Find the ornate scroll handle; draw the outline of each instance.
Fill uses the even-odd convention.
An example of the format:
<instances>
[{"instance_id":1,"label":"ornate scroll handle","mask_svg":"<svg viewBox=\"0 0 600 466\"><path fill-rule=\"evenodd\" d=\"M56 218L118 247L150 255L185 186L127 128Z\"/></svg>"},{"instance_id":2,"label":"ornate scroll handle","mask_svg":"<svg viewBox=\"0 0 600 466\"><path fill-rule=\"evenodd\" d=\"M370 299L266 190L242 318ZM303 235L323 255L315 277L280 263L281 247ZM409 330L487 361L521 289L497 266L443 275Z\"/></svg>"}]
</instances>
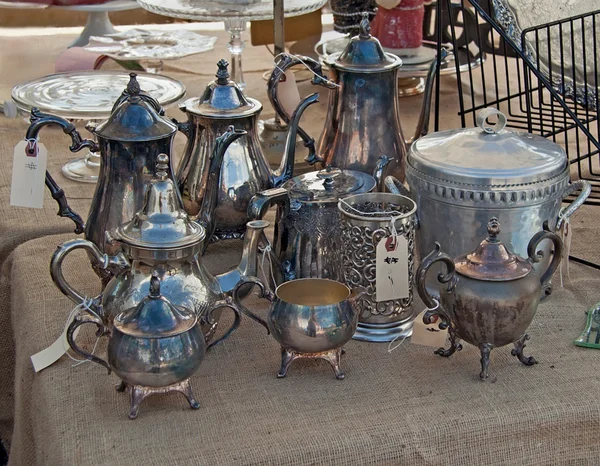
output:
<instances>
[{"instance_id":1,"label":"ornate scroll handle","mask_svg":"<svg viewBox=\"0 0 600 466\"><path fill-rule=\"evenodd\" d=\"M415 278L418 294L429 309L425 314L423 320L427 324L431 323L433 315L440 315L442 322L439 327L444 330L449 324L449 319L445 311L431 294L426 290L426 276L431 266L437 262L442 262L446 267L446 274L441 273L437 275L437 279L440 284L446 285L444 292L453 292L458 282L458 279L455 274L455 265L452 259L446 254L442 252L440 244L436 241L434 250L423 259L417 270Z\"/></svg>"},{"instance_id":2,"label":"ornate scroll handle","mask_svg":"<svg viewBox=\"0 0 600 466\"><path fill-rule=\"evenodd\" d=\"M99 364L106 368L109 375L111 372L111 367L106 361L81 349L75 342L74 334L77 328L82 325L88 323L94 324L98 327L97 336L101 336L108 335L110 332L99 317L88 311L80 311L74 318L67 330L66 338L69 345L73 351L86 359Z\"/></svg>"},{"instance_id":3,"label":"ornate scroll handle","mask_svg":"<svg viewBox=\"0 0 600 466\"><path fill-rule=\"evenodd\" d=\"M479 127L486 133L491 134L495 134L502 130L505 126L507 122L506 116L503 113L496 109L491 107L489 107L482 110L477 114L476 118L476 122ZM498 119L497 123L493 125L487 123L488 118L497 114Z\"/></svg>"},{"instance_id":4,"label":"ornate scroll handle","mask_svg":"<svg viewBox=\"0 0 600 466\"><path fill-rule=\"evenodd\" d=\"M591 185L588 181L582 180L578 180L569 184L569 185L563 194L563 199L579 190L581 191L578 197L568 206L562 209L561 209L557 223L556 230L560 229L564 221L568 220L571 215L587 200L591 192Z\"/></svg>"},{"instance_id":5,"label":"ornate scroll handle","mask_svg":"<svg viewBox=\"0 0 600 466\"><path fill-rule=\"evenodd\" d=\"M260 290L260 294L259 297L267 299L272 304L276 296L272 292L268 291L260 279L253 277L244 277L235 287L233 294L233 299L235 304L242 312L255 321L264 326L267 330L268 334L270 334L270 330L266 321L251 311L241 303L241 297L240 288L247 285L254 286L258 286ZM244 295L248 295L245 291Z\"/></svg>"},{"instance_id":6,"label":"ornate scroll handle","mask_svg":"<svg viewBox=\"0 0 600 466\"><path fill-rule=\"evenodd\" d=\"M208 334L214 337L214 333L212 330L216 327L217 323L212 318L213 312L217 309L225 307L230 308L234 313L234 321L228 330L218 339L212 342L207 341L208 344L207 349L209 349L226 339L238 328L241 320L241 315L240 311L231 298L227 297L226 299L215 302L209 310L201 317L202 321L207 323L211 328L211 330Z\"/></svg>"},{"instance_id":7,"label":"ornate scroll handle","mask_svg":"<svg viewBox=\"0 0 600 466\"><path fill-rule=\"evenodd\" d=\"M540 278L540 282L546 295L550 295L552 291L551 286L549 282L552 276L557 269L562 258L563 250L563 243L559 236L549 230L547 220L543 227L544 229L533 236L528 245L527 250L529 258L533 263L539 262L543 258L543 254L541 251L537 251L538 245L544 240L548 239L552 241L554 248L553 257L551 262L546 270Z\"/></svg>"},{"instance_id":8,"label":"ornate scroll handle","mask_svg":"<svg viewBox=\"0 0 600 466\"><path fill-rule=\"evenodd\" d=\"M79 306L90 299L86 297L69 284L64 277L62 270L62 265L64 260L68 254L77 249L84 249L89 253L93 263L102 269L107 269L111 268L119 270L125 270L130 268L130 264L126 257L120 252L114 256L109 256L101 252L95 244L87 240L79 239L75 239L66 242L59 246L53 255L50 264L50 271L52 279L61 292ZM96 298L92 306L97 313L101 315L101 309Z\"/></svg>"}]
</instances>

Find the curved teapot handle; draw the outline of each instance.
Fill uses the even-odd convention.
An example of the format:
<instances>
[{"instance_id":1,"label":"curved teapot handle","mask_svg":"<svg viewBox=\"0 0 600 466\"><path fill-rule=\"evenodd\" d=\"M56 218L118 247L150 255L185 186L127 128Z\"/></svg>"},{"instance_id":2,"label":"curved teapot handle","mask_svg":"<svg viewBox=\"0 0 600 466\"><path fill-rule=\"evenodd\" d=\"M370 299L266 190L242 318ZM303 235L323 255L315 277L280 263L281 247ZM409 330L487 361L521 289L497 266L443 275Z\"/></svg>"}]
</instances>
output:
<instances>
[{"instance_id":1,"label":"curved teapot handle","mask_svg":"<svg viewBox=\"0 0 600 466\"><path fill-rule=\"evenodd\" d=\"M84 311L75 315L67 330L66 338L69 345L73 351L86 359L99 364L108 369L108 374L111 374L111 367L106 361L81 349L76 343L74 334L77 328L82 325L88 323L94 324L98 327L97 336L100 337L109 334L109 330L98 316L88 311Z\"/></svg>"},{"instance_id":2,"label":"curved teapot handle","mask_svg":"<svg viewBox=\"0 0 600 466\"><path fill-rule=\"evenodd\" d=\"M440 284L446 284L446 292L453 291L459 279L455 276L455 265L450 256L442 252L440 243L436 242L434 250L427 255L422 261L417 270L415 278L418 294L429 309L424 315L423 320L426 324L432 323L434 314L442 316L442 323L439 324L440 329L448 328L449 320L439 302L430 294L426 288L426 276L431 266L437 262L442 262L446 267L446 274L441 273L437 275L437 279Z\"/></svg>"},{"instance_id":3,"label":"curved teapot handle","mask_svg":"<svg viewBox=\"0 0 600 466\"><path fill-rule=\"evenodd\" d=\"M114 268L124 270L129 268L130 264L126 257L120 252L114 256L109 256L101 252L95 244L87 240L79 239L75 239L66 242L59 246L53 255L50 264L50 271L52 279L61 292L78 305L82 304L89 299L79 292L68 283L64 277L62 270L62 265L64 260L68 254L77 249L85 249L90 255L93 263L102 269Z\"/></svg>"},{"instance_id":4,"label":"curved teapot handle","mask_svg":"<svg viewBox=\"0 0 600 466\"><path fill-rule=\"evenodd\" d=\"M544 224L544 229L533 236L528 245L527 250L529 258L533 262L539 262L542 258L544 254L536 252L538 245L544 240L548 239L552 241L554 248L553 258L548 267L541 277L540 282L546 295L550 295L552 291L552 288L549 282L552 276L557 269L562 258L563 250L563 243L560 237L556 234L550 231L549 230L547 220Z\"/></svg>"},{"instance_id":5,"label":"curved teapot handle","mask_svg":"<svg viewBox=\"0 0 600 466\"><path fill-rule=\"evenodd\" d=\"M302 64L308 67L314 74L311 83L317 85L322 85L330 89L335 88L335 86L331 86L328 79L323 73L321 64L315 60L311 58L303 56L294 56L284 53L275 57L275 67L270 76L268 83L268 94L270 102L276 112L286 124L290 123L291 117L286 111L279 100L278 93L278 85L287 70L296 65ZM298 134L304 142L305 147L309 150L307 161L312 164L321 161L316 153L315 145L315 141L305 130L298 126Z\"/></svg>"},{"instance_id":6,"label":"curved teapot handle","mask_svg":"<svg viewBox=\"0 0 600 466\"><path fill-rule=\"evenodd\" d=\"M63 118L53 115L41 113L36 107L31 109L30 123L25 136L27 140L32 141L37 140L41 129L46 126L57 125L63 129L63 132L71 137L72 144L69 148L72 152L76 152L86 147L93 152L99 151L99 146L95 141L87 139L83 139L74 124ZM84 230L84 223L81 217L71 209L68 203L64 192L52 177L47 170L46 175L45 183L53 198L59 206L58 216L69 218L76 224L75 233L80 235Z\"/></svg>"},{"instance_id":7,"label":"curved teapot handle","mask_svg":"<svg viewBox=\"0 0 600 466\"><path fill-rule=\"evenodd\" d=\"M221 342L230 336L239 326L241 319L240 311L231 298L227 297L226 299L215 302L202 318L203 321L207 323L213 328L218 324L212 320L212 313L217 309L227 307L231 309L234 313L234 321L229 329L225 333L225 334L218 339L207 345L207 350Z\"/></svg>"},{"instance_id":8,"label":"curved teapot handle","mask_svg":"<svg viewBox=\"0 0 600 466\"><path fill-rule=\"evenodd\" d=\"M244 277L236 286L233 292L233 299L236 305L242 312L255 321L264 326L267 330L268 334L270 334L270 330L266 321L251 311L241 303L241 299L240 288L248 285L260 287L260 293L259 297L267 299L271 303L274 301L275 297L271 291L268 291L262 281L256 277ZM245 297L249 292L244 292Z\"/></svg>"},{"instance_id":9,"label":"curved teapot handle","mask_svg":"<svg viewBox=\"0 0 600 466\"><path fill-rule=\"evenodd\" d=\"M591 193L591 185L588 181L582 180L577 180L569 184L569 185L563 194L563 199L577 191L581 191L578 197L569 205L560 211L557 223L556 230L560 229L564 221L568 220L571 215L580 207L582 206Z\"/></svg>"}]
</instances>

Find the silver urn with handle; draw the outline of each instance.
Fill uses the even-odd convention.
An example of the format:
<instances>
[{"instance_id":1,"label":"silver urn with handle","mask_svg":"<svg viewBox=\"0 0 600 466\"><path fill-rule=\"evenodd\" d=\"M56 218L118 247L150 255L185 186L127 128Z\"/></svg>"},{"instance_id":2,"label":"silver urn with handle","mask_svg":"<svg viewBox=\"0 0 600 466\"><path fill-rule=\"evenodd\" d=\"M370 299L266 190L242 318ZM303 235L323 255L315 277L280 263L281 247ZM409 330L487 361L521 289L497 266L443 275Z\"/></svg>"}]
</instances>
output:
<instances>
[{"instance_id":1,"label":"silver urn with handle","mask_svg":"<svg viewBox=\"0 0 600 466\"><path fill-rule=\"evenodd\" d=\"M506 117L496 109L488 108L477 114L477 127L432 133L417 140L409 150L406 177L410 193L400 183L390 178L385 180L386 186L393 192L410 195L417 204L419 224L417 235L418 251L422 258L439 242L443 250L453 257L475 248L478 244L478 239L485 236L489 219L495 216L502 225L501 240L518 255L526 256L530 238L547 222L550 231L559 231L572 214L584 203L591 191L590 184L585 180L570 181L570 165L565 151L557 144L541 136L504 129ZM541 247L545 257L533 266L538 270L545 269L551 256L551 243L544 243ZM570 204L562 206L569 196L579 192L578 196ZM498 118L495 124L487 123L490 117ZM552 292L549 286L545 291Z\"/></svg>"},{"instance_id":2,"label":"silver urn with handle","mask_svg":"<svg viewBox=\"0 0 600 466\"><path fill-rule=\"evenodd\" d=\"M487 225L488 235L473 252L454 258L443 252L440 243L436 243L432 251L422 261L416 273L416 285L420 296L429 309L424 315L424 323L434 323L437 316L440 320L439 328L449 328L450 348L436 350L436 354L447 357L462 348L460 344L461 339L479 348L481 353L481 366L480 379L486 379L489 375L490 352L494 348L514 344L513 354L525 365L534 365L536 360L523 354L525 343L529 338L526 332L536 313L543 289L548 287L550 278L559 265L562 257L563 244L559 236L548 230L547 222L542 230L533 235L527 246L527 259L515 254L500 240L501 227L497 218L492 218ZM553 250L549 265L538 271L532 266L546 256L543 250ZM431 294L426 285L428 275L435 275L439 297ZM442 273L437 273L430 269L438 263L442 265ZM552 247L542 247L548 242Z\"/></svg>"}]
</instances>

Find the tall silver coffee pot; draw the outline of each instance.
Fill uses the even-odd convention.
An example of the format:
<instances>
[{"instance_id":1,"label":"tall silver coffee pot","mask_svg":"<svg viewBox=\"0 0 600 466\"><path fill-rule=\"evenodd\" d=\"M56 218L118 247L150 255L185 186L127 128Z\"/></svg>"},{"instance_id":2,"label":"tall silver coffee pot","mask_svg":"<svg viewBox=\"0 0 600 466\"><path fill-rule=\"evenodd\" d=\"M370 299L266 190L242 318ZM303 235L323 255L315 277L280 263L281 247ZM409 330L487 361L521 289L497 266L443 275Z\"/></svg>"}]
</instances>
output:
<instances>
[{"instance_id":1,"label":"tall silver coffee pot","mask_svg":"<svg viewBox=\"0 0 600 466\"><path fill-rule=\"evenodd\" d=\"M413 138L405 141L399 118L397 73L402 61L398 57L384 52L378 40L371 36L368 17L364 17L360 25L360 34L352 38L344 51L330 55L325 61L331 73L331 79L326 78L319 63L308 57L295 57L284 53L278 56L277 64L269 80L269 97L273 106L284 121L289 122L289 117L277 98L277 86L286 70L295 65L304 64L310 67L316 76L312 82L330 89L326 122L316 150L314 140L299 127L298 133L309 149L308 163L321 162L324 167L329 166L372 173L381 155L386 155L392 159L384 175L391 174L404 181L407 149L413 140L426 133L427 127L432 85L436 67L435 59L428 73L420 118Z\"/></svg>"},{"instance_id":2,"label":"tall silver coffee pot","mask_svg":"<svg viewBox=\"0 0 600 466\"><path fill-rule=\"evenodd\" d=\"M159 103L148 94L141 90L135 73L131 73L129 84L113 107L111 117L92 130L98 142L82 138L74 124L61 117L43 114L33 108L31 114L31 123L25 136L29 140L37 139L40 130L46 126L59 125L72 139L71 151L76 152L86 147L101 154L100 173L85 226L80 216L73 212L68 205L63 191L47 174L46 183L60 206L59 215L71 218L75 222L77 234L85 231L85 237L94 244L104 253L114 255L120 250L119 245L108 242L104 232L113 230L130 219L143 207L146 188L154 174L158 155L162 153L170 155L177 126L162 116L164 112ZM112 276L104 271L96 269L105 282ZM166 176L172 177L172 171L169 165Z\"/></svg>"},{"instance_id":3,"label":"tall silver coffee pot","mask_svg":"<svg viewBox=\"0 0 600 466\"><path fill-rule=\"evenodd\" d=\"M218 185L215 219L215 236L220 239L242 237L248 220L247 209L251 198L258 192L279 186L292 177L294 164L296 129L300 118L305 108L317 101L318 95L314 94L302 101L292 118L285 149L279 168L272 171L262 151L258 137L257 120L263 105L256 100L245 96L236 84L229 77L227 61L221 60L218 64L217 79L211 82L200 97L187 100L179 107L189 117L187 122L178 124L180 130L187 136L188 140L183 157L177 171L177 181L182 194L185 209L193 220L198 220L201 213L201 204L206 194L206 182L210 160L216 137L230 125L245 130L247 134L233 143L225 153Z\"/></svg>"}]
</instances>

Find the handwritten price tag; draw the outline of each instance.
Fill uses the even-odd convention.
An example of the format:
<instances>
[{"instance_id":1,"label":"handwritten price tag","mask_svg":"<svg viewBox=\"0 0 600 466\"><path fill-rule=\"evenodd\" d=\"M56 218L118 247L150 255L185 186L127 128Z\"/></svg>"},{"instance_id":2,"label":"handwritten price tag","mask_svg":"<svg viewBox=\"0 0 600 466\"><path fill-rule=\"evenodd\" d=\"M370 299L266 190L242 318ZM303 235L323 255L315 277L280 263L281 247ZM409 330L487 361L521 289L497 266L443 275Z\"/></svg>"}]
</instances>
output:
<instances>
[{"instance_id":1,"label":"handwritten price tag","mask_svg":"<svg viewBox=\"0 0 600 466\"><path fill-rule=\"evenodd\" d=\"M277 91L278 99L285 110L290 117L296 109L300 103L301 99L294 74L291 70L287 70L278 84Z\"/></svg>"},{"instance_id":2,"label":"handwritten price tag","mask_svg":"<svg viewBox=\"0 0 600 466\"><path fill-rule=\"evenodd\" d=\"M376 250L376 302L405 298L409 296L408 252L408 243L406 238L402 236L391 236L382 239L378 244Z\"/></svg>"},{"instance_id":3,"label":"handwritten price tag","mask_svg":"<svg viewBox=\"0 0 600 466\"><path fill-rule=\"evenodd\" d=\"M45 176L47 163L47 151L43 144L36 141L28 141L22 140L14 148L10 203L13 206L35 208L43 208L45 180Z\"/></svg>"},{"instance_id":4,"label":"handwritten price tag","mask_svg":"<svg viewBox=\"0 0 600 466\"><path fill-rule=\"evenodd\" d=\"M448 329L440 330L439 328L440 318L435 315L434 320L431 324L425 324L423 321L423 316L426 311L426 309L415 318L411 339L411 343L436 348L440 348L445 346L447 341Z\"/></svg>"}]
</instances>

